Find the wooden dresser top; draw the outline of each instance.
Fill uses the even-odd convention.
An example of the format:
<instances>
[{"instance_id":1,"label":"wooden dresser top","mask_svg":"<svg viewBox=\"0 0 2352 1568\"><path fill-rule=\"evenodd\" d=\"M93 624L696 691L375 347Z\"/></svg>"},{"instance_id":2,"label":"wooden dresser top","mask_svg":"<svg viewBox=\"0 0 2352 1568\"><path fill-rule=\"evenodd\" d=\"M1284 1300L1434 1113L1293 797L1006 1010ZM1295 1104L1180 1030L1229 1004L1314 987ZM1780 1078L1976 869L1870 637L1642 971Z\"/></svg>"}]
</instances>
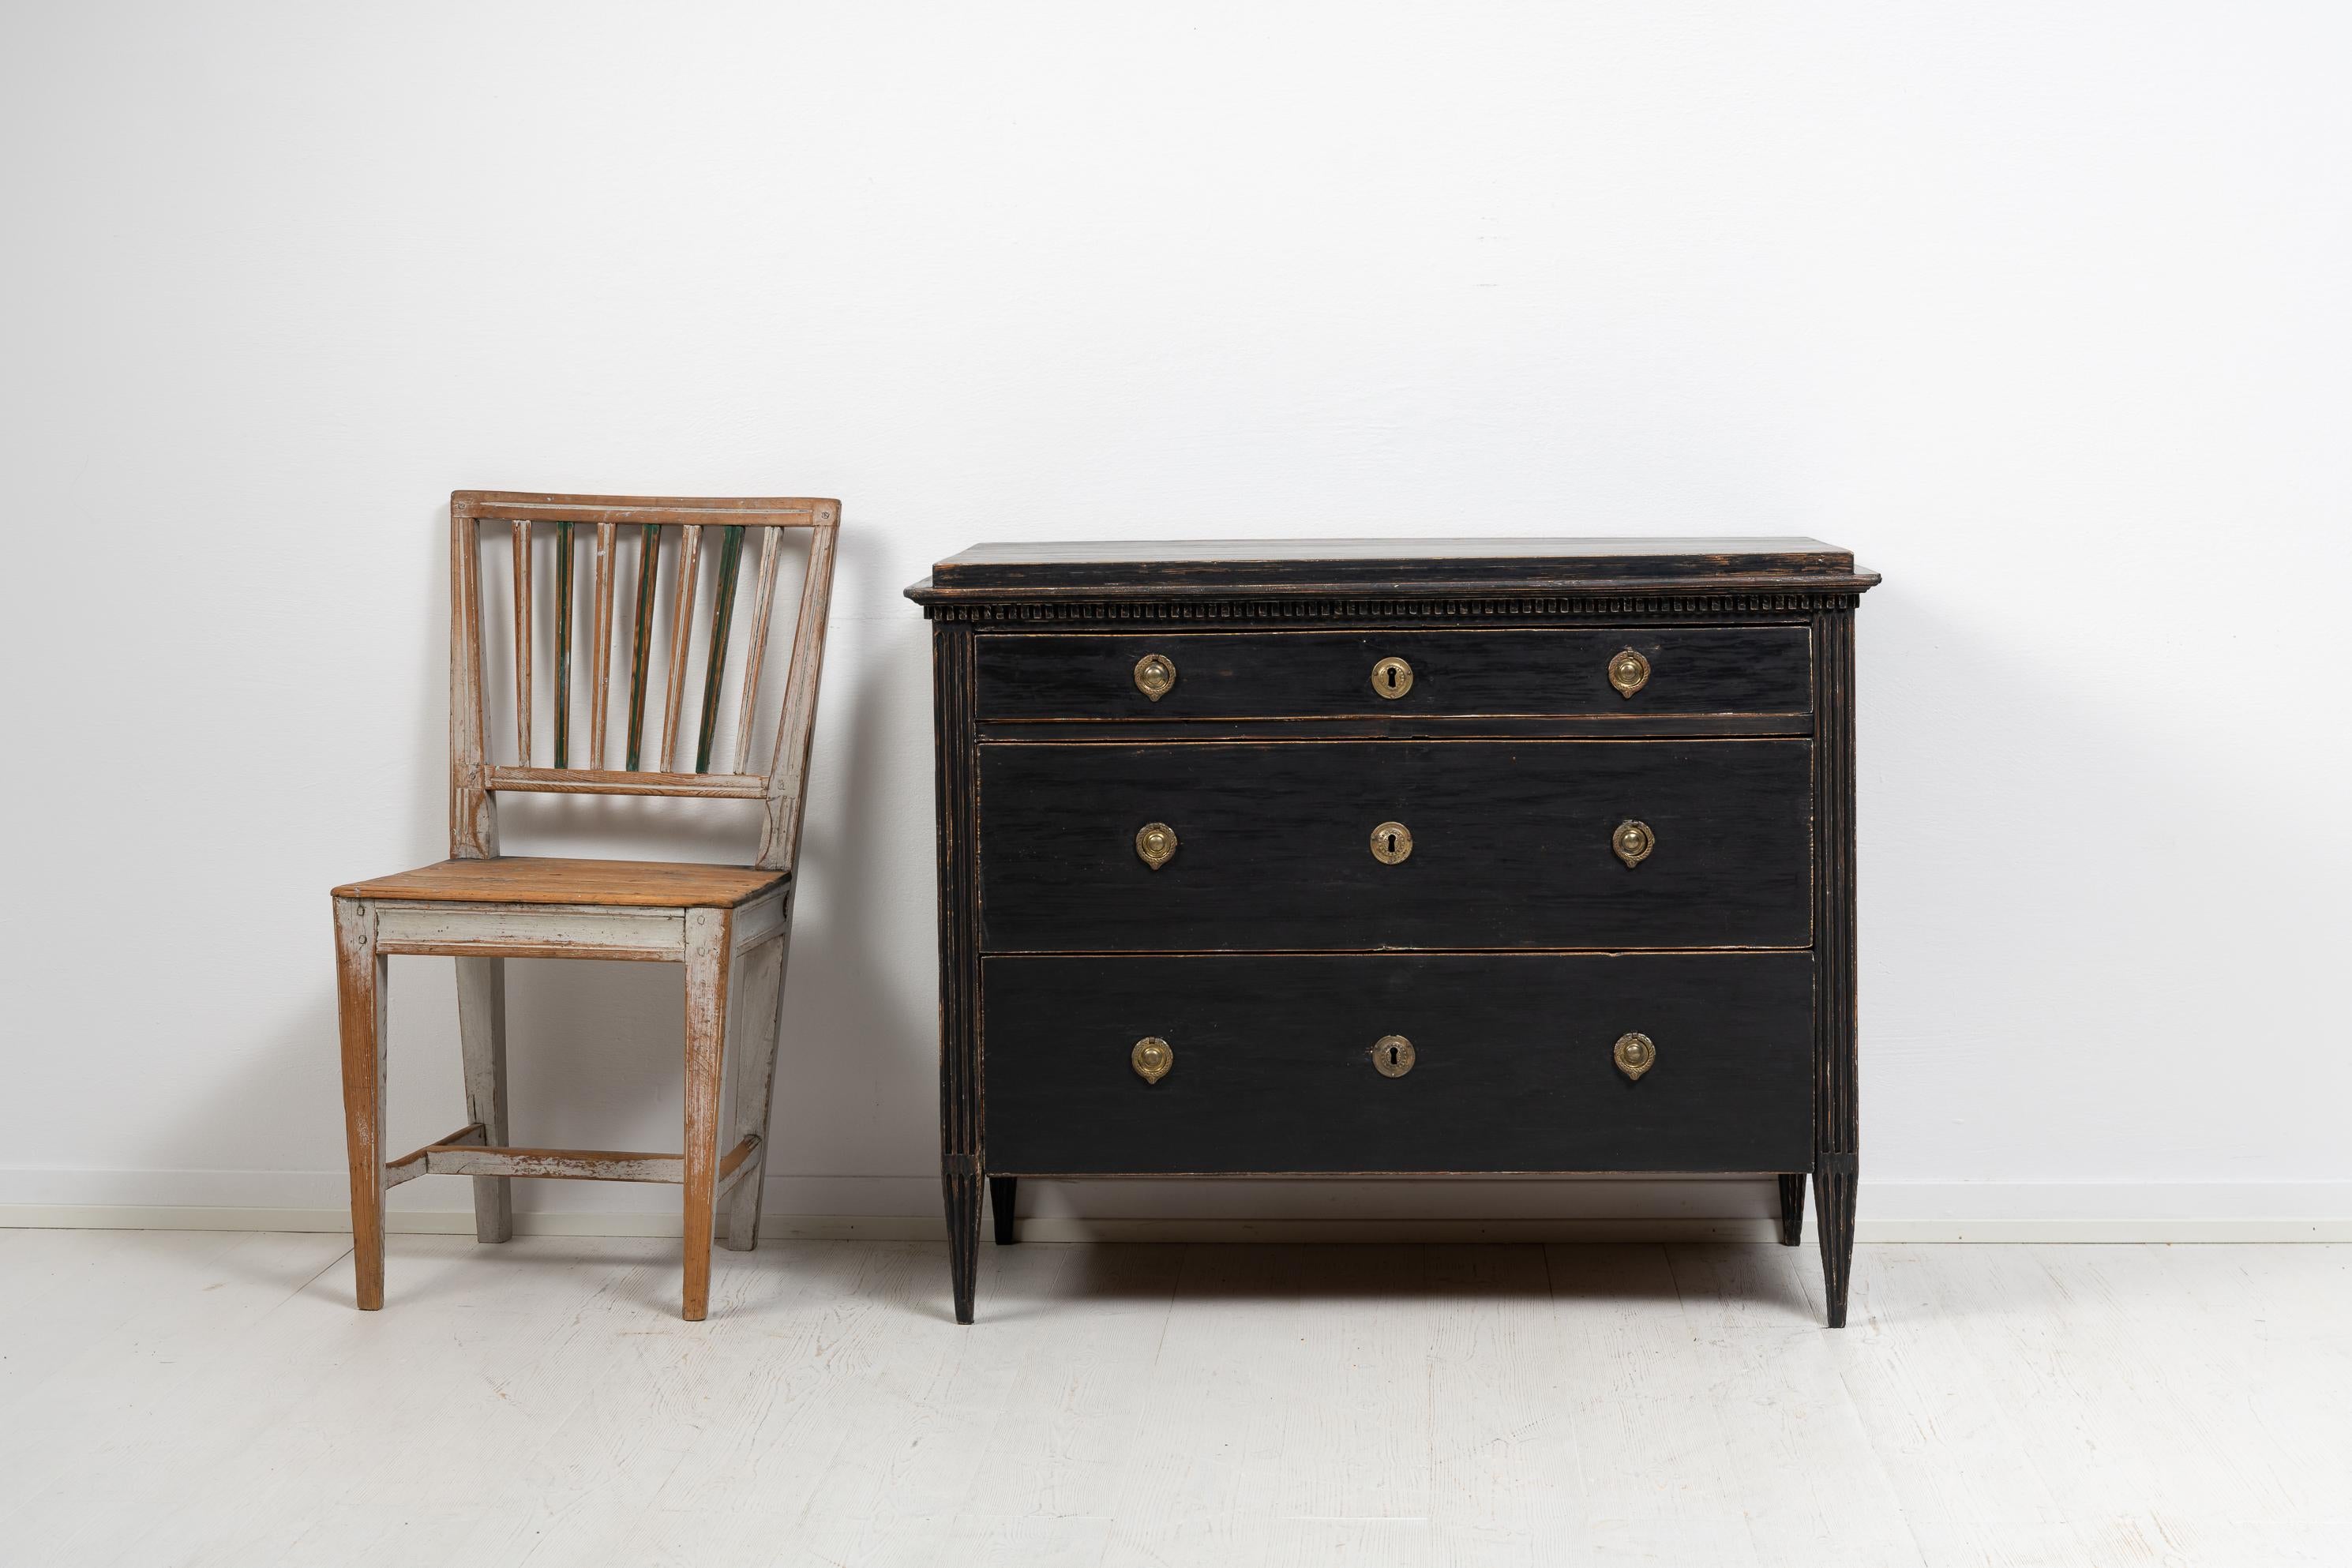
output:
<instances>
[{"instance_id":1,"label":"wooden dresser top","mask_svg":"<svg viewBox=\"0 0 2352 1568\"><path fill-rule=\"evenodd\" d=\"M1380 592L1425 594L1559 592L1830 590L1857 592L1876 583L1876 574L1857 571L1851 552L1816 540L1790 537L1207 540L994 543L977 545L937 563L932 575L906 592L925 604L1007 596L1102 596L1134 597Z\"/></svg>"}]
</instances>

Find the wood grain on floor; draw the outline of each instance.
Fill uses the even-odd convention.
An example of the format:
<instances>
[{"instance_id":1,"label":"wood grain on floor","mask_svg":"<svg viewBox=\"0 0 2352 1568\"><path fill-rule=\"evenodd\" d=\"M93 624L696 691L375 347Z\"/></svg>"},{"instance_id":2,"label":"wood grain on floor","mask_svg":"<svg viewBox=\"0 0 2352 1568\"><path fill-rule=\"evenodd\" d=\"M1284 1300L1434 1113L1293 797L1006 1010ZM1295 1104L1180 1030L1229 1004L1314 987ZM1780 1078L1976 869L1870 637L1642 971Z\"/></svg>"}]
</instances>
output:
<instances>
[{"instance_id":1,"label":"wood grain on floor","mask_svg":"<svg viewBox=\"0 0 2352 1568\"><path fill-rule=\"evenodd\" d=\"M395 1237L384 1312L352 1310L347 1240L331 1236L0 1230L0 1563L35 1564L1332 1564L2051 1565L2344 1563L2352 1549L2352 1247L1864 1247L1850 1329L1825 1331L1812 1253L1752 1246L983 1247L981 1322L950 1322L943 1247L913 1243L778 1242L718 1258L709 1322L679 1322L673 1240Z\"/></svg>"}]
</instances>

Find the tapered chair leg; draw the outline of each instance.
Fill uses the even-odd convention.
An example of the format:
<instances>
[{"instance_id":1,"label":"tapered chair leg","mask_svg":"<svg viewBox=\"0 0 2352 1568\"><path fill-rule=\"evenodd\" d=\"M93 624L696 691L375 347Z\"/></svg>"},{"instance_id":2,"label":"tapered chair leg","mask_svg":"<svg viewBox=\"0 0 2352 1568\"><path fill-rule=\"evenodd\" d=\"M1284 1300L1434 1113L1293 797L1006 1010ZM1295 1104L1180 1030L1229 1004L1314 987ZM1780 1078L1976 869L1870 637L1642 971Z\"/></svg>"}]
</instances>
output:
<instances>
[{"instance_id":1,"label":"tapered chair leg","mask_svg":"<svg viewBox=\"0 0 2352 1568\"><path fill-rule=\"evenodd\" d=\"M1799 1246L1802 1239L1804 1203L1806 1193L1806 1175L1802 1173L1778 1174L1777 1181L1780 1209L1779 1223L1779 1239L1781 1246L1793 1247Z\"/></svg>"},{"instance_id":2,"label":"tapered chair leg","mask_svg":"<svg viewBox=\"0 0 2352 1568\"><path fill-rule=\"evenodd\" d=\"M731 942L731 910L697 908L687 910L686 950L683 1245L682 1318L692 1322L704 1320L708 1313L717 1173L720 1152L718 1145Z\"/></svg>"},{"instance_id":3,"label":"tapered chair leg","mask_svg":"<svg viewBox=\"0 0 2352 1568\"><path fill-rule=\"evenodd\" d=\"M507 1079L507 1029L504 960L499 958L459 958L456 960L459 1025L465 1073L467 1117L484 1128L484 1143L499 1148L509 1143ZM511 1177L478 1176L472 1178L478 1242L501 1243L512 1237Z\"/></svg>"},{"instance_id":4,"label":"tapered chair leg","mask_svg":"<svg viewBox=\"0 0 2352 1568\"><path fill-rule=\"evenodd\" d=\"M738 978L736 1009L728 1046L729 1068L733 1087L729 1131L721 1142L730 1151L748 1134L761 1139L724 1200L726 1211L720 1241L730 1250L750 1251L756 1247L772 1117L772 1088L781 1026L781 1002L788 952L790 906L787 902L785 933L745 954L743 973Z\"/></svg>"},{"instance_id":5,"label":"tapered chair leg","mask_svg":"<svg viewBox=\"0 0 2352 1568\"><path fill-rule=\"evenodd\" d=\"M1017 1243L1016 1211L1017 1177L991 1175L988 1179L992 1211L994 1242L1001 1247Z\"/></svg>"},{"instance_id":6,"label":"tapered chair leg","mask_svg":"<svg viewBox=\"0 0 2352 1568\"><path fill-rule=\"evenodd\" d=\"M351 1192L356 1301L360 1310L379 1310L383 1305L384 1271L383 1222L385 1182L383 1127L386 965L375 948L373 906L362 900L341 899L334 900L338 965L338 1014Z\"/></svg>"}]
</instances>

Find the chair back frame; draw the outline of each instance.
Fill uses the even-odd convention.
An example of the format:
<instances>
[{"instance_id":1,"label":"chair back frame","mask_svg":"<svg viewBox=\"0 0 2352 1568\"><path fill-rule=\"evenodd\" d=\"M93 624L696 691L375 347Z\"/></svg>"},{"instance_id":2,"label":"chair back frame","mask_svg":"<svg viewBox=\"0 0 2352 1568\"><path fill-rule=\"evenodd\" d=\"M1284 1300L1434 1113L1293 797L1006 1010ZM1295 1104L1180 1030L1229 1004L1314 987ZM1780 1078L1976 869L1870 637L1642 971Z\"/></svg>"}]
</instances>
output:
<instances>
[{"instance_id":1,"label":"chair back frame","mask_svg":"<svg viewBox=\"0 0 2352 1568\"><path fill-rule=\"evenodd\" d=\"M750 799L762 801L765 816L757 867L790 872L796 864L841 507L831 499L642 498L458 490L450 501L452 563L450 747L451 858L485 858L499 855L495 795L500 791ZM488 762L481 566L483 523L509 522L513 539L513 637L518 766ZM749 755L785 528L809 529L811 544L772 751L762 768ZM554 767L532 766L532 530L551 523L556 531ZM752 529L761 534L751 640L742 667L732 772L711 772L743 544ZM625 532L634 533L638 574L633 618L625 768L606 767L617 582ZM679 767L688 726L684 680L693 648L697 584L707 530L719 532L719 559L692 772ZM662 730L646 768L651 650L659 587L660 531L679 530ZM587 623L590 661L588 767L572 766L572 655L583 619ZM585 616L575 615L573 529L593 529L591 582Z\"/></svg>"}]
</instances>

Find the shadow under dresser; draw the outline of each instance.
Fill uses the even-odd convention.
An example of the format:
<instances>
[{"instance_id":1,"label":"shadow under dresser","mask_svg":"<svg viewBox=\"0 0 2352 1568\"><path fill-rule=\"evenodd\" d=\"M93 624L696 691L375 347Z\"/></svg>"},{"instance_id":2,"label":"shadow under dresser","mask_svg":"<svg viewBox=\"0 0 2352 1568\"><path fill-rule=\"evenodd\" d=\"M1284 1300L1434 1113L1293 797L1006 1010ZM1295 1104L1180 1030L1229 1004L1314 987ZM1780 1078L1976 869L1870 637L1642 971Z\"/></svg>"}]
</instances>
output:
<instances>
[{"instance_id":1,"label":"shadow under dresser","mask_svg":"<svg viewBox=\"0 0 2352 1568\"><path fill-rule=\"evenodd\" d=\"M990 1184L999 1242L1011 1242L1019 1177L1769 1173L1779 1177L1781 1240L1796 1245L1810 1174L1832 1326L1844 1321L1856 1177L1853 622L1860 595L1877 581L1845 552L1805 538L1007 543L964 551L907 592L932 619L940 919L942 1160L957 1321L972 1321L982 1180Z\"/></svg>"}]
</instances>

